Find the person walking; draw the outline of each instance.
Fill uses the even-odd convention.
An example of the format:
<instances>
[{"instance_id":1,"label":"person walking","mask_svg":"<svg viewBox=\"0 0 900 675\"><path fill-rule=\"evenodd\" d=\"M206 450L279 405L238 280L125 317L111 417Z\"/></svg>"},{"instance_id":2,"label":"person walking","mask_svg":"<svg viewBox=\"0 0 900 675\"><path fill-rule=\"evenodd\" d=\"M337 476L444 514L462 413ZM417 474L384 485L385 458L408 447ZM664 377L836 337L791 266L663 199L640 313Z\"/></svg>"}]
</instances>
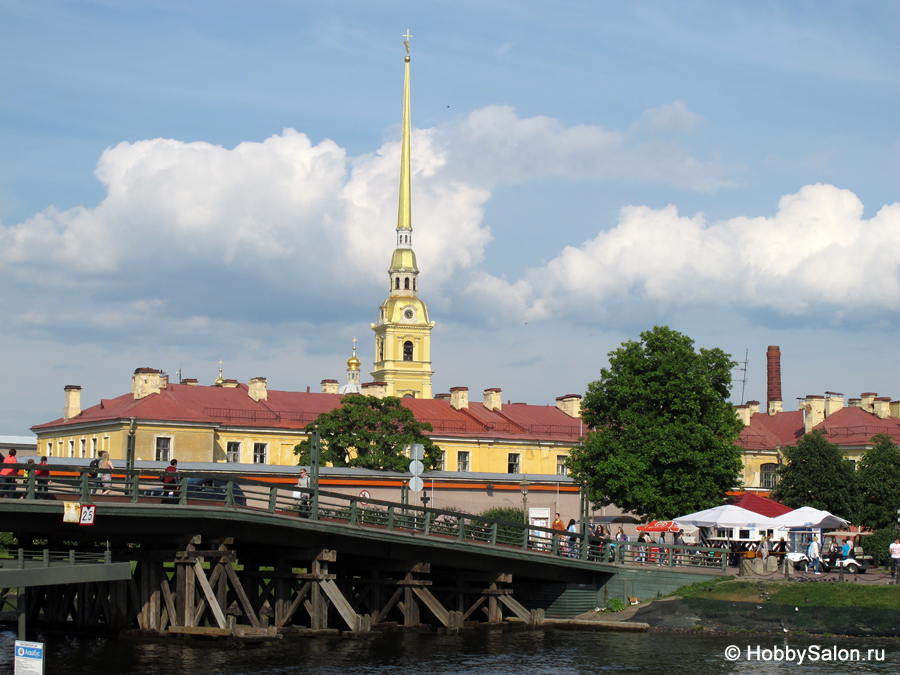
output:
<instances>
[{"instance_id":1,"label":"person walking","mask_svg":"<svg viewBox=\"0 0 900 675\"><path fill-rule=\"evenodd\" d=\"M299 517L309 517L310 494L309 490L309 477L305 468L301 468L297 484L298 490L294 492L298 499L298 513Z\"/></svg>"},{"instance_id":2,"label":"person walking","mask_svg":"<svg viewBox=\"0 0 900 675\"><path fill-rule=\"evenodd\" d=\"M49 489L48 487L51 481L49 480L50 473L48 465L48 456L41 456L41 462L37 465L37 469L35 474L36 478L36 498L41 499L49 499Z\"/></svg>"},{"instance_id":3,"label":"person walking","mask_svg":"<svg viewBox=\"0 0 900 675\"><path fill-rule=\"evenodd\" d=\"M573 517L570 520L566 529L570 533L568 539L568 549L569 547L568 557L577 558L579 554L577 543L577 537L575 536L579 530L578 525Z\"/></svg>"},{"instance_id":4,"label":"person walking","mask_svg":"<svg viewBox=\"0 0 900 675\"><path fill-rule=\"evenodd\" d=\"M820 550L817 536L814 535L810 541L807 551L807 556L809 563L806 569L808 573L810 566L813 566L815 575L820 575Z\"/></svg>"},{"instance_id":5,"label":"person walking","mask_svg":"<svg viewBox=\"0 0 900 675\"><path fill-rule=\"evenodd\" d=\"M112 491L111 489L112 485L111 470L115 468L109 457L109 453L106 451L102 451L99 467L102 472L100 479L102 490L100 494L103 495L109 495Z\"/></svg>"},{"instance_id":6,"label":"person walking","mask_svg":"<svg viewBox=\"0 0 900 675\"><path fill-rule=\"evenodd\" d=\"M19 469L15 469L10 466L18 463L17 454L17 450L14 448L9 450L8 454L3 460L3 467L0 471L0 480L2 480L4 491L3 496L7 498L14 498L16 495L16 477L19 473Z\"/></svg>"},{"instance_id":7,"label":"person walking","mask_svg":"<svg viewBox=\"0 0 900 675\"><path fill-rule=\"evenodd\" d=\"M889 546L891 566L891 578L896 578L898 571L900 568L900 537L894 539L894 542Z\"/></svg>"},{"instance_id":8,"label":"person walking","mask_svg":"<svg viewBox=\"0 0 900 675\"><path fill-rule=\"evenodd\" d=\"M551 529L556 531L563 532L567 529L561 518L559 513L555 513L555 518L551 525ZM564 545L563 537L557 533L554 533L554 539L558 540L558 545L560 552Z\"/></svg>"},{"instance_id":9,"label":"person walking","mask_svg":"<svg viewBox=\"0 0 900 675\"><path fill-rule=\"evenodd\" d=\"M628 540L627 536L624 532L623 528L620 526L617 530L616 537L618 552L618 556L620 564L624 564L625 552L625 544Z\"/></svg>"}]
</instances>

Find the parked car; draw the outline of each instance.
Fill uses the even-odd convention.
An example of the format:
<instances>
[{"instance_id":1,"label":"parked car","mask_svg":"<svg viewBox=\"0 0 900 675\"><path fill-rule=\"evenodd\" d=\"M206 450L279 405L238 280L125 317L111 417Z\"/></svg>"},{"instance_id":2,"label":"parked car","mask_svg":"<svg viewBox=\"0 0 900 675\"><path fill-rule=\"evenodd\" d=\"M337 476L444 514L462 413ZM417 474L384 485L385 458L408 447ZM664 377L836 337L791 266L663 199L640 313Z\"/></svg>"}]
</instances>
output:
<instances>
[{"instance_id":1,"label":"parked car","mask_svg":"<svg viewBox=\"0 0 900 675\"><path fill-rule=\"evenodd\" d=\"M187 500L204 500L225 502L226 496L228 481L212 478L187 478ZM239 506L246 506L246 497L240 485L235 483L233 486L233 499L235 504Z\"/></svg>"}]
</instances>

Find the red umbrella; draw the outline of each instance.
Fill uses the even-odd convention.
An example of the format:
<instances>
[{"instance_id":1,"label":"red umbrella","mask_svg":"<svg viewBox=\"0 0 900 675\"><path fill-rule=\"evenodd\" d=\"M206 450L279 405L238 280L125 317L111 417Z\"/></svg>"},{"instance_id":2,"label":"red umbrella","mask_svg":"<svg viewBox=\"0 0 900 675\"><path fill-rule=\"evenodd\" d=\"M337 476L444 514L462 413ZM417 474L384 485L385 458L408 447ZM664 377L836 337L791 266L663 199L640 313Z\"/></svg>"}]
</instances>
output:
<instances>
[{"instance_id":1,"label":"red umbrella","mask_svg":"<svg viewBox=\"0 0 900 675\"><path fill-rule=\"evenodd\" d=\"M636 529L641 532L676 532L680 530L677 524L673 521L656 521L656 520L647 524L639 526Z\"/></svg>"}]
</instances>

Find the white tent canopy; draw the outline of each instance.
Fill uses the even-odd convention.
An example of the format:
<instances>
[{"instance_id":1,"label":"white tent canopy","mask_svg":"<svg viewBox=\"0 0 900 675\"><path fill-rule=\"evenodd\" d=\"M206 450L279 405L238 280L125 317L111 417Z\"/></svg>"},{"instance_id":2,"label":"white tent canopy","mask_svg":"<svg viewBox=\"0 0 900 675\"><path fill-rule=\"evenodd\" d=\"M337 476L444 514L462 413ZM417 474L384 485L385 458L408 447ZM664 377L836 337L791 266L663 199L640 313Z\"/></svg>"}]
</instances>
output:
<instances>
[{"instance_id":1,"label":"white tent canopy","mask_svg":"<svg viewBox=\"0 0 900 675\"><path fill-rule=\"evenodd\" d=\"M774 519L782 528L831 528L846 527L849 522L826 511L816 509L812 507L802 507L790 512L777 517Z\"/></svg>"},{"instance_id":2,"label":"white tent canopy","mask_svg":"<svg viewBox=\"0 0 900 675\"><path fill-rule=\"evenodd\" d=\"M731 505L725 505L686 515L674 520L681 527L691 527L742 528L762 530L783 528L787 526L776 520L743 508Z\"/></svg>"}]
</instances>

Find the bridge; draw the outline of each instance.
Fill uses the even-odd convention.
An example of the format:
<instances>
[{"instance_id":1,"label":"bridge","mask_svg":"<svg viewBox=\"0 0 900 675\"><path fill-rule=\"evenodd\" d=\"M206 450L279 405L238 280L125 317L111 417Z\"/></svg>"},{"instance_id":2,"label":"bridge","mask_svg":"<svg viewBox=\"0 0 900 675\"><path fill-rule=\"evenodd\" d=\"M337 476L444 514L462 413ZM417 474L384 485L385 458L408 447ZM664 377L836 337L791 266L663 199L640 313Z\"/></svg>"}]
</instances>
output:
<instances>
[{"instance_id":1,"label":"bridge","mask_svg":"<svg viewBox=\"0 0 900 675\"><path fill-rule=\"evenodd\" d=\"M0 512L22 547L98 552L133 567L132 579L70 582L63 578L27 590L27 602L17 600L30 626L120 631L134 629L152 632L268 639L293 631L364 634L388 626L416 627L428 622L453 631L473 621L502 622L506 616L536 625L548 614L576 614L604 604L609 597L649 596L724 573L726 561L719 550L681 545L677 550L629 544L616 551L614 543L583 535L414 505L361 498L335 492L308 490L238 474L181 471L178 485L163 485L159 471L116 470L106 482L84 466L54 467L49 482L30 473L0 501ZM80 514L94 516L84 525Z\"/></svg>"}]
</instances>

